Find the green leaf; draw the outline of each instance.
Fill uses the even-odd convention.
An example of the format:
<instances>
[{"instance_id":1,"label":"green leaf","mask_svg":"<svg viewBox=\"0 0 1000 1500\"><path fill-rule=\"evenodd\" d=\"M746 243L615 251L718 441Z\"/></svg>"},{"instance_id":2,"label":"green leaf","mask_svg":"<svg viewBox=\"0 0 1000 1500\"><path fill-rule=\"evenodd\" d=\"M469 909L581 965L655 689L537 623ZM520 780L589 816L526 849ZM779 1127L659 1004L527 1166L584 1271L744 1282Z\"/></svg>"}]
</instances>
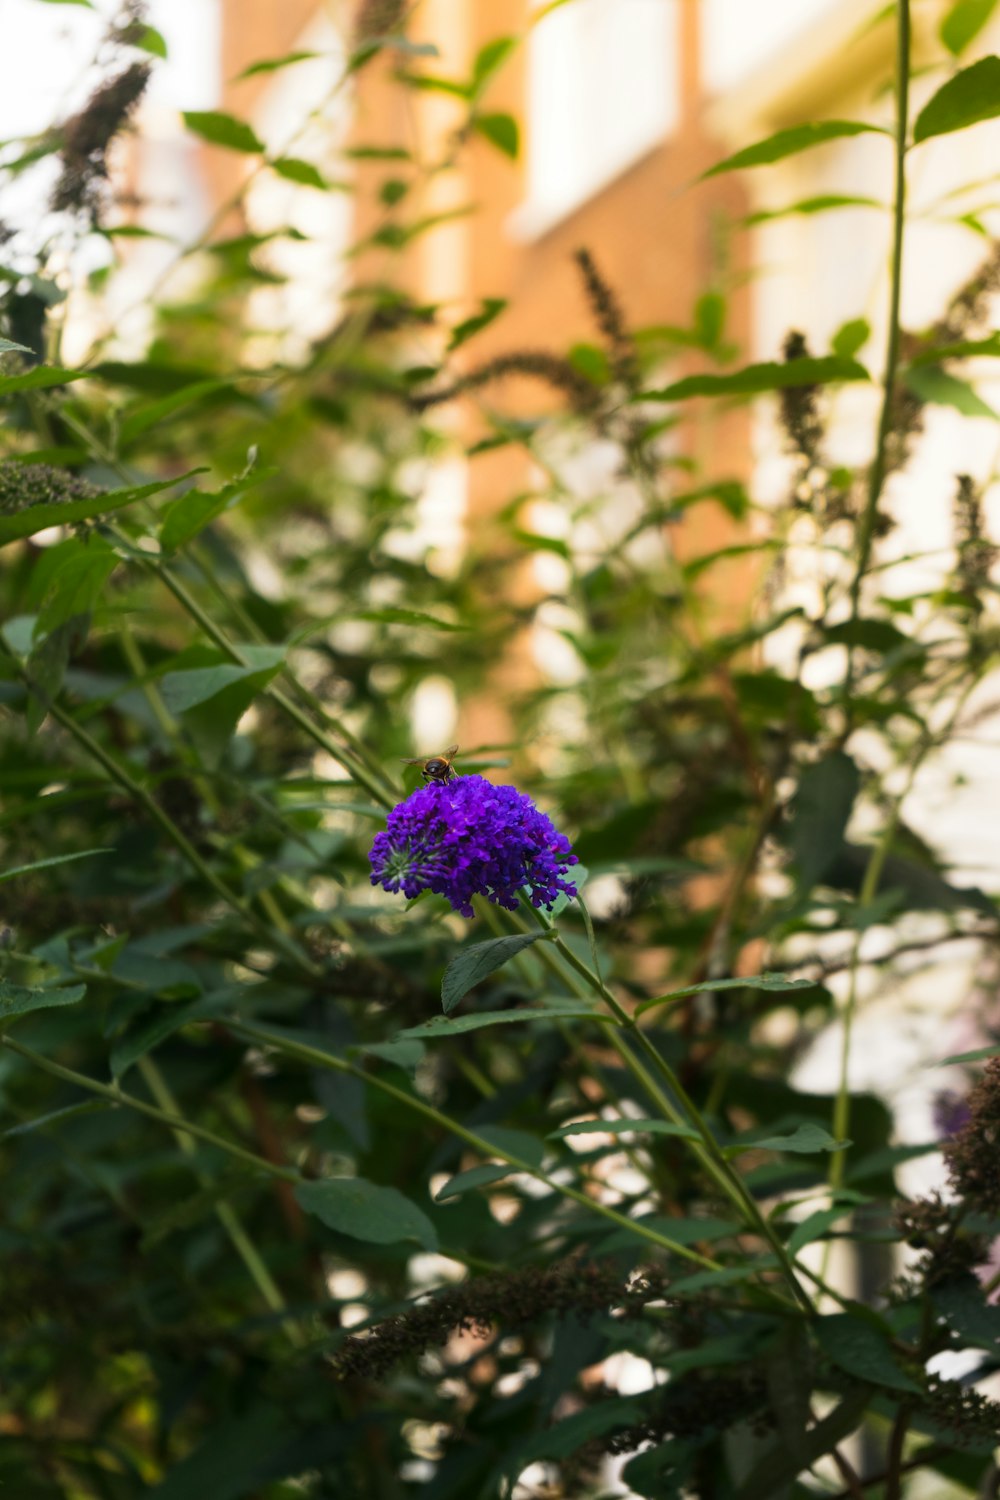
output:
<instances>
[{"instance_id":1,"label":"green leaf","mask_svg":"<svg viewBox=\"0 0 1000 1500\"><path fill-rule=\"evenodd\" d=\"M266 149L250 125L226 113L218 111L183 111L183 118L187 128L206 142L245 153L261 153Z\"/></svg>"},{"instance_id":2,"label":"green leaf","mask_svg":"<svg viewBox=\"0 0 1000 1500\"><path fill-rule=\"evenodd\" d=\"M107 514L135 501L170 489L188 475L137 487L106 492L94 497L35 505L11 515L0 516L0 547L12 541L29 537L53 525L68 525Z\"/></svg>"},{"instance_id":3,"label":"green leaf","mask_svg":"<svg viewBox=\"0 0 1000 1500\"><path fill-rule=\"evenodd\" d=\"M292 182L321 190L328 190L331 185L314 164L302 159L291 157L280 157L268 160L268 165L277 175Z\"/></svg>"},{"instance_id":4,"label":"green leaf","mask_svg":"<svg viewBox=\"0 0 1000 1500\"><path fill-rule=\"evenodd\" d=\"M97 538L92 538L89 544L75 549L52 574L47 591L47 601L39 616L35 638L41 638L78 615L89 615L120 560L115 551Z\"/></svg>"},{"instance_id":5,"label":"green leaf","mask_svg":"<svg viewBox=\"0 0 1000 1500\"><path fill-rule=\"evenodd\" d=\"M128 29L128 44L151 55L164 59L168 58L168 50L165 38L159 30L151 25L142 24Z\"/></svg>"},{"instance_id":6,"label":"green leaf","mask_svg":"<svg viewBox=\"0 0 1000 1500\"><path fill-rule=\"evenodd\" d=\"M468 1191L495 1183L519 1170L508 1164L484 1164L462 1171L451 1178L434 1194L435 1202L442 1202L450 1198L457 1197Z\"/></svg>"},{"instance_id":7,"label":"green leaf","mask_svg":"<svg viewBox=\"0 0 1000 1500\"><path fill-rule=\"evenodd\" d=\"M885 129L865 122L834 120L804 124L780 131L738 152L713 166L701 176L707 178L729 171L769 164L835 139L870 133L890 135Z\"/></svg>"},{"instance_id":8,"label":"green leaf","mask_svg":"<svg viewBox=\"0 0 1000 1500\"><path fill-rule=\"evenodd\" d=\"M441 988L442 1006L445 1014L449 1014L471 989L526 948L547 934L541 931L511 935L484 941L462 949L448 962Z\"/></svg>"},{"instance_id":9,"label":"green leaf","mask_svg":"<svg viewBox=\"0 0 1000 1500\"><path fill-rule=\"evenodd\" d=\"M158 537L163 549L171 552L187 544L209 524L229 509L252 488L267 478L272 471L255 471L244 475L214 492L191 490L167 507Z\"/></svg>"},{"instance_id":10,"label":"green leaf","mask_svg":"<svg viewBox=\"0 0 1000 1500\"><path fill-rule=\"evenodd\" d=\"M459 1035L467 1032L497 1025L533 1023L581 1018L599 1019L603 1024L614 1024L611 1019L589 1007L583 1001L553 1000L541 1006L525 1006L514 1010L481 1012L454 1017L437 1017L430 1021L401 1031L398 1036L405 1038L433 1039L437 1037Z\"/></svg>"},{"instance_id":11,"label":"green leaf","mask_svg":"<svg viewBox=\"0 0 1000 1500\"><path fill-rule=\"evenodd\" d=\"M171 713L179 714L211 699L228 687L259 675L269 678L282 665L284 658L284 647L263 645L249 645L238 648L249 659L246 665L227 662L207 667L169 673L162 680L160 686L164 704Z\"/></svg>"},{"instance_id":12,"label":"green leaf","mask_svg":"<svg viewBox=\"0 0 1000 1500\"><path fill-rule=\"evenodd\" d=\"M303 1209L337 1232L368 1242L383 1244L415 1239L425 1250L437 1250L437 1237L433 1224L420 1209L395 1188L379 1186L361 1178L333 1178L299 1184L295 1189L295 1198Z\"/></svg>"},{"instance_id":13,"label":"green leaf","mask_svg":"<svg viewBox=\"0 0 1000 1500\"><path fill-rule=\"evenodd\" d=\"M481 311L455 325L452 329L447 351L453 351L490 324L504 311L508 304L506 298L487 298L482 301Z\"/></svg>"},{"instance_id":14,"label":"green leaf","mask_svg":"<svg viewBox=\"0 0 1000 1500\"><path fill-rule=\"evenodd\" d=\"M920 112L915 121L913 135L915 143L960 130L979 122L1000 116L1000 58L991 55L983 58L952 77L938 90Z\"/></svg>"},{"instance_id":15,"label":"green leaf","mask_svg":"<svg viewBox=\"0 0 1000 1500\"><path fill-rule=\"evenodd\" d=\"M470 92L475 95L481 93L487 83L519 45L516 36L502 36L487 42L479 51L474 61L472 70Z\"/></svg>"},{"instance_id":16,"label":"green leaf","mask_svg":"<svg viewBox=\"0 0 1000 1500\"><path fill-rule=\"evenodd\" d=\"M970 384L933 365L908 368L904 374L905 384L924 401L953 407L966 416L975 417L982 416L997 420L999 414L982 399Z\"/></svg>"},{"instance_id":17,"label":"green leaf","mask_svg":"<svg viewBox=\"0 0 1000 1500\"><path fill-rule=\"evenodd\" d=\"M79 1002L86 993L86 985L78 985L66 988L48 988L19 986L6 980L0 980L0 1023L33 1011L70 1005Z\"/></svg>"},{"instance_id":18,"label":"green leaf","mask_svg":"<svg viewBox=\"0 0 1000 1500\"><path fill-rule=\"evenodd\" d=\"M446 621L419 611L398 607L385 607L378 609L357 611L353 612L353 617L380 623L399 624L426 627L447 631L462 632L470 630L471 626Z\"/></svg>"},{"instance_id":19,"label":"green leaf","mask_svg":"<svg viewBox=\"0 0 1000 1500\"><path fill-rule=\"evenodd\" d=\"M897 1390L920 1395L923 1388L898 1367L885 1333L859 1309L857 1313L843 1312L820 1317L813 1326L821 1349L841 1369L863 1381Z\"/></svg>"},{"instance_id":20,"label":"green leaf","mask_svg":"<svg viewBox=\"0 0 1000 1500\"><path fill-rule=\"evenodd\" d=\"M54 856L37 861L0 872L0 883L13 879L21 875L91 857L114 852L109 846Z\"/></svg>"},{"instance_id":21,"label":"green leaf","mask_svg":"<svg viewBox=\"0 0 1000 1500\"><path fill-rule=\"evenodd\" d=\"M263 74L269 74L293 65L301 61L311 60L319 57L323 54L313 51L295 51L276 58L260 60L250 65L237 75L233 82L237 82L251 77Z\"/></svg>"},{"instance_id":22,"label":"green leaf","mask_svg":"<svg viewBox=\"0 0 1000 1500\"><path fill-rule=\"evenodd\" d=\"M833 1207L816 1211L796 1225L786 1244L787 1252L793 1256L807 1245L822 1237L832 1225L854 1211L854 1204L840 1204Z\"/></svg>"},{"instance_id":23,"label":"green leaf","mask_svg":"<svg viewBox=\"0 0 1000 1500\"><path fill-rule=\"evenodd\" d=\"M834 354L841 358L852 359L869 340L871 333L871 326L865 318L857 318L844 322L831 339L831 347Z\"/></svg>"},{"instance_id":24,"label":"green leaf","mask_svg":"<svg viewBox=\"0 0 1000 1500\"><path fill-rule=\"evenodd\" d=\"M515 118L508 113L474 114L471 123L473 128L505 155L514 161L518 158L520 146L520 137L518 124Z\"/></svg>"},{"instance_id":25,"label":"green leaf","mask_svg":"<svg viewBox=\"0 0 1000 1500\"><path fill-rule=\"evenodd\" d=\"M854 761L843 751L834 751L802 772L792 806L788 840L798 871L800 890L807 895L829 870L843 846L845 833L860 786L860 775Z\"/></svg>"},{"instance_id":26,"label":"green leaf","mask_svg":"<svg viewBox=\"0 0 1000 1500\"><path fill-rule=\"evenodd\" d=\"M843 208L854 207L872 208L885 210L886 205L879 200L869 197L833 194L826 194L803 199L775 210L760 210L746 216L744 223L751 226L791 216L810 216Z\"/></svg>"},{"instance_id":27,"label":"green leaf","mask_svg":"<svg viewBox=\"0 0 1000 1500\"><path fill-rule=\"evenodd\" d=\"M836 356L828 356L756 364L725 374L706 373L687 377L659 390L649 390L639 393L635 400L675 401L697 396L751 395L783 389L837 382L869 381L870 377L866 369L853 359Z\"/></svg>"},{"instance_id":28,"label":"green leaf","mask_svg":"<svg viewBox=\"0 0 1000 1500\"><path fill-rule=\"evenodd\" d=\"M225 1001L206 996L183 1005L175 1003L165 1006L150 1020L117 1041L112 1049L109 1061L111 1072L116 1081L120 1081L136 1061L190 1022L218 1018L225 1010Z\"/></svg>"},{"instance_id":29,"label":"green leaf","mask_svg":"<svg viewBox=\"0 0 1000 1500\"><path fill-rule=\"evenodd\" d=\"M791 979L786 975L768 972L761 975L705 981L649 999L636 1008L636 1017L650 1009L694 994L736 989L752 989L775 993L815 988L815 981L807 979Z\"/></svg>"},{"instance_id":30,"label":"green leaf","mask_svg":"<svg viewBox=\"0 0 1000 1500\"><path fill-rule=\"evenodd\" d=\"M913 357L909 366L910 370L925 365L937 365L947 360L982 356L989 357L1000 356L1000 334L994 333L983 338L960 340L955 342L942 344L933 344Z\"/></svg>"},{"instance_id":31,"label":"green leaf","mask_svg":"<svg viewBox=\"0 0 1000 1500\"><path fill-rule=\"evenodd\" d=\"M38 366L28 371L14 375L0 376L0 397L17 394L23 392L50 388L67 384L86 377L91 371L73 371L53 366Z\"/></svg>"},{"instance_id":32,"label":"green leaf","mask_svg":"<svg viewBox=\"0 0 1000 1500\"><path fill-rule=\"evenodd\" d=\"M934 1065L940 1067L963 1064L980 1061L1000 1055L1000 1046L994 1044L989 1046L958 1054L951 1055Z\"/></svg>"},{"instance_id":33,"label":"green leaf","mask_svg":"<svg viewBox=\"0 0 1000 1500\"><path fill-rule=\"evenodd\" d=\"M635 1132L696 1140L701 1138L694 1127L654 1118L618 1118L609 1120L601 1119L572 1122L549 1133L547 1139L563 1139L587 1134L606 1133L614 1136Z\"/></svg>"},{"instance_id":34,"label":"green leaf","mask_svg":"<svg viewBox=\"0 0 1000 1500\"><path fill-rule=\"evenodd\" d=\"M834 1152L846 1149L852 1142L845 1140L838 1141L823 1128L813 1123L798 1125L795 1131L787 1135L768 1136L751 1139L742 1138L725 1148L727 1154L762 1149L798 1154L810 1154L826 1151Z\"/></svg>"},{"instance_id":35,"label":"green leaf","mask_svg":"<svg viewBox=\"0 0 1000 1500\"><path fill-rule=\"evenodd\" d=\"M954 55L960 54L987 24L996 8L997 0L956 0L944 16L939 29L939 36L946 48Z\"/></svg>"},{"instance_id":36,"label":"green leaf","mask_svg":"<svg viewBox=\"0 0 1000 1500\"><path fill-rule=\"evenodd\" d=\"M526 1131L502 1125L484 1124L476 1127L477 1133L500 1153L508 1156L515 1157L533 1167L541 1167L544 1155L544 1143L536 1136Z\"/></svg>"},{"instance_id":37,"label":"green leaf","mask_svg":"<svg viewBox=\"0 0 1000 1500\"><path fill-rule=\"evenodd\" d=\"M0 338L0 354L10 352L23 352L34 358L36 352L22 344L17 343L5 338Z\"/></svg>"}]
</instances>

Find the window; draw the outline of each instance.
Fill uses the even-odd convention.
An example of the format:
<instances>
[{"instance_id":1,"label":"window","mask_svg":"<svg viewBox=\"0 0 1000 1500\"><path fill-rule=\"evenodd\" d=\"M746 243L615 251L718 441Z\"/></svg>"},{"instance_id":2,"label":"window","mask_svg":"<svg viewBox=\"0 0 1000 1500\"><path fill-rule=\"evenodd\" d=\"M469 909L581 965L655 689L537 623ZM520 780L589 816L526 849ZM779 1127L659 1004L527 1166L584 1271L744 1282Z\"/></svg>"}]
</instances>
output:
<instances>
[{"instance_id":1,"label":"window","mask_svg":"<svg viewBox=\"0 0 1000 1500\"><path fill-rule=\"evenodd\" d=\"M686 0L573 0L544 16L533 31L529 54L528 117L528 204L521 223L526 234L538 233L574 209L662 140L676 124L678 109L678 6Z\"/></svg>"}]
</instances>

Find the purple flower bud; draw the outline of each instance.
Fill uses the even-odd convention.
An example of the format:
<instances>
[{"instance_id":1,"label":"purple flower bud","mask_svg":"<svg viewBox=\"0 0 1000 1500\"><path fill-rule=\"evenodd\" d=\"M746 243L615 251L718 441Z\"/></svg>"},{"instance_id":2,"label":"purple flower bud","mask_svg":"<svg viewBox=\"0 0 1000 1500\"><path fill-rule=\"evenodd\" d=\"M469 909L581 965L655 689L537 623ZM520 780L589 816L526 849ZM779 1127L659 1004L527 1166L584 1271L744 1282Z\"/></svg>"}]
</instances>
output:
<instances>
[{"instance_id":1,"label":"purple flower bud","mask_svg":"<svg viewBox=\"0 0 1000 1500\"><path fill-rule=\"evenodd\" d=\"M412 898L427 890L444 896L461 915L472 918L471 898L478 893L512 911L517 909L519 892L526 887L534 906L550 908L561 892L573 897L576 888L564 878L569 866L578 862L567 840L527 796L512 786L494 785L480 775L465 775L446 783L432 783L416 790L388 814L387 830L376 835L370 855L371 883Z\"/></svg>"}]
</instances>

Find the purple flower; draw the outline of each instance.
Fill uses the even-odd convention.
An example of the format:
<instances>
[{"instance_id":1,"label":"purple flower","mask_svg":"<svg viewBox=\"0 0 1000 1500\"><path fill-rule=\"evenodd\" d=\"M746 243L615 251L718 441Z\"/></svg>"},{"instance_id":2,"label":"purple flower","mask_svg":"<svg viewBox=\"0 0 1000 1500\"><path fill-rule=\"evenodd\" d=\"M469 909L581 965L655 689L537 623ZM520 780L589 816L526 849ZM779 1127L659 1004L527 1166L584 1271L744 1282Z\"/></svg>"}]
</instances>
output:
<instances>
[{"instance_id":1,"label":"purple flower","mask_svg":"<svg viewBox=\"0 0 1000 1500\"><path fill-rule=\"evenodd\" d=\"M387 830L376 835L370 855L372 884L414 898L426 889L446 897L456 911L472 918L471 898L478 893L510 910L517 910L519 893L525 886L534 906L550 908L561 892L573 897L576 888L564 878L568 867L577 862L568 841L526 795L509 785L494 785L479 775L463 775L446 784L432 783L418 789L389 812Z\"/></svg>"}]
</instances>

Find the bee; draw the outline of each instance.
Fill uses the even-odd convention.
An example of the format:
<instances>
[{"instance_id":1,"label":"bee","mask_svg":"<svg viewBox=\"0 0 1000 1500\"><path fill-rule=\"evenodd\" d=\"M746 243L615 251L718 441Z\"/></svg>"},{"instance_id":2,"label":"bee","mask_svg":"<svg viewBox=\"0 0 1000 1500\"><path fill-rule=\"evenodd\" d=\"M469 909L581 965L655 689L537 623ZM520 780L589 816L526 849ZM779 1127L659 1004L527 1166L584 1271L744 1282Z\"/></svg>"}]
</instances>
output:
<instances>
[{"instance_id":1,"label":"bee","mask_svg":"<svg viewBox=\"0 0 1000 1500\"><path fill-rule=\"evenodd\" d=\"M418 766L425 781L445 784L457 775L451 763L460 748L454 743L443 752L428 758L403 759L403 764Z\"/></svg>"}]
</instances>

